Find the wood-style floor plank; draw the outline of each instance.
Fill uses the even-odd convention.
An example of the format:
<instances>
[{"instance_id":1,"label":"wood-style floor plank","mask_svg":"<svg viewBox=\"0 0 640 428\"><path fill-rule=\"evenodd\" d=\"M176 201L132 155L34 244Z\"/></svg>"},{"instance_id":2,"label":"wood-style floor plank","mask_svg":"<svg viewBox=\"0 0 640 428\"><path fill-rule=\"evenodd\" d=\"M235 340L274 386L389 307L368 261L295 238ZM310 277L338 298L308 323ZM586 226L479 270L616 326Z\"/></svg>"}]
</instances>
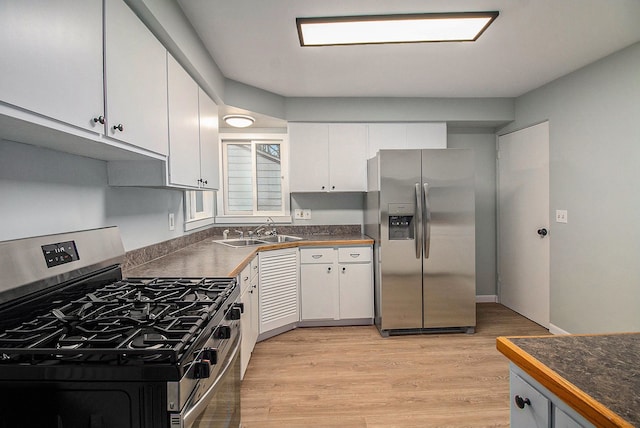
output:
<instances>
[{"instance_id":1,"label":"wood-style floor plank","mask_svg":"<svg viewBox=\"0 0 640 428\"><path fill-rule=\"evenodd\" d=\"M549 334L547 330L499 304L478 304L476 334L447 334L381 337L374 326L344 327L299 328L256 344L242 386L242 427L247 428L296 427L384 428L397 427L509 427L509 395L508 360L495 349L496 336Z\"/></svg>"}]
</instances>

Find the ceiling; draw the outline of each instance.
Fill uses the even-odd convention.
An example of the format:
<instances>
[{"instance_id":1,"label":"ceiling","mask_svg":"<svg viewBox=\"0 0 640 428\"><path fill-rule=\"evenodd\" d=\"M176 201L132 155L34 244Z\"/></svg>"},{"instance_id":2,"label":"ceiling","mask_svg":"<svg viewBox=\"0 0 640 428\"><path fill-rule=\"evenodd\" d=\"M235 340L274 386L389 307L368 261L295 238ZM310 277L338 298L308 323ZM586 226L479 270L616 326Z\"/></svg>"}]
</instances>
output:
<instances>
[{"instance_id":1,"label":"ceiling","mask_svg":"<svg viewBox=\"0 0 640 428\"><path fill-rule=\"evenodd\" d=\"M177 0L225 77L287 97L516 97L640 40L640 1L634 0L282 0ZM486 11L497 10L501 14L486 32L475 42L457 43L431 43L319 47L299 47L295 17L461 11Z\"/></svg>"}]
</instances>

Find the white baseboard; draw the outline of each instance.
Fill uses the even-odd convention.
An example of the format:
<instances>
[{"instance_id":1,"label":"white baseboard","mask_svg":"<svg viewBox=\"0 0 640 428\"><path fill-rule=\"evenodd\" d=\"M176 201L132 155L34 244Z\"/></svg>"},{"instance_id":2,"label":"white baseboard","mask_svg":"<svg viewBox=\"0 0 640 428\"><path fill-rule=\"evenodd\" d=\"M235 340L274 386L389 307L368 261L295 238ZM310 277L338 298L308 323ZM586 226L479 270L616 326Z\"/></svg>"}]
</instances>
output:
<instances>
[{"instance_id":1,"label":"white baseboard","mask_svg":"<svg viewBox=\"0 0 640 428\"><path fill-rule=\"evenodd\" d=\"M549 332L555 335L567 335L572 334L568 332L551 323L549 325Z\"/></svg>"},{"instance_id":2,"label":"white baseboard","mask_svg":"<svg viewBox=\"0 0 640 428\"><path fill-rule=\"evenodd\" d=\"M498 299L497 295L476 295L476 303L497 303Z\"/></svg>"}]
</instances>

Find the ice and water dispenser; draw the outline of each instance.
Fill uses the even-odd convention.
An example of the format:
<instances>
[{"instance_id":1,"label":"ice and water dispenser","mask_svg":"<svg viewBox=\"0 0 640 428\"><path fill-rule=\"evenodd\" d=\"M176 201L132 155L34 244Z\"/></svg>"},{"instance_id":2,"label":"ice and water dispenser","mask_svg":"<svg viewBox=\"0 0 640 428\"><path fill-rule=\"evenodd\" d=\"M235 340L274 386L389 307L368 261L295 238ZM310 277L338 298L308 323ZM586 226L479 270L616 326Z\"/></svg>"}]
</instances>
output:
<instances>
[{"instance_id":1,"label":"ice and water dispenser","mask_svg":"<svg viewBox=\"0 0 640 428\"><path fill-rule=\"evenodd\" d=\"M393 203L388 206L389 210L388 227L389 235L388 240L410 240L414 239L414 222L415 206L412 204Z\"/></svg>"}]
</instances>

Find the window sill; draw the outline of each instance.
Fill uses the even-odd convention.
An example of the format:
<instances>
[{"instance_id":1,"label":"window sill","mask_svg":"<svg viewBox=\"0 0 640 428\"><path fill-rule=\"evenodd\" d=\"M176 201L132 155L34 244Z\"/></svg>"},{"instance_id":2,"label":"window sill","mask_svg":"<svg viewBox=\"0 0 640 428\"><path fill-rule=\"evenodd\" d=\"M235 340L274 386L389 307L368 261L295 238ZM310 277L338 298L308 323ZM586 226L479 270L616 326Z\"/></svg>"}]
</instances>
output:
<instances>
[{"instance_id":1,"label":"window sill","mask_svg":"<svg viewBox=\"0 0 640 428\"><path fill-rule=\"evenodd\" d=\"M292 224L292 220L290 215L286 215L282 216L217 216L214 221L218 224L262 224L266 222L266 218L269 217L277 224Z\"/></svg>"},{"instance_id":2,"label":"window sill","mask_svg":"<svg viewBox=\"0 0 640 428\"><path fill-rule=\"evenodd\" d=\"M208 226L215 223L216 219L212 217L197 219L189 221L188 221L184 223L184 231L189 231L197 229L203 227Z\"/></svg>"}]
</instances>

